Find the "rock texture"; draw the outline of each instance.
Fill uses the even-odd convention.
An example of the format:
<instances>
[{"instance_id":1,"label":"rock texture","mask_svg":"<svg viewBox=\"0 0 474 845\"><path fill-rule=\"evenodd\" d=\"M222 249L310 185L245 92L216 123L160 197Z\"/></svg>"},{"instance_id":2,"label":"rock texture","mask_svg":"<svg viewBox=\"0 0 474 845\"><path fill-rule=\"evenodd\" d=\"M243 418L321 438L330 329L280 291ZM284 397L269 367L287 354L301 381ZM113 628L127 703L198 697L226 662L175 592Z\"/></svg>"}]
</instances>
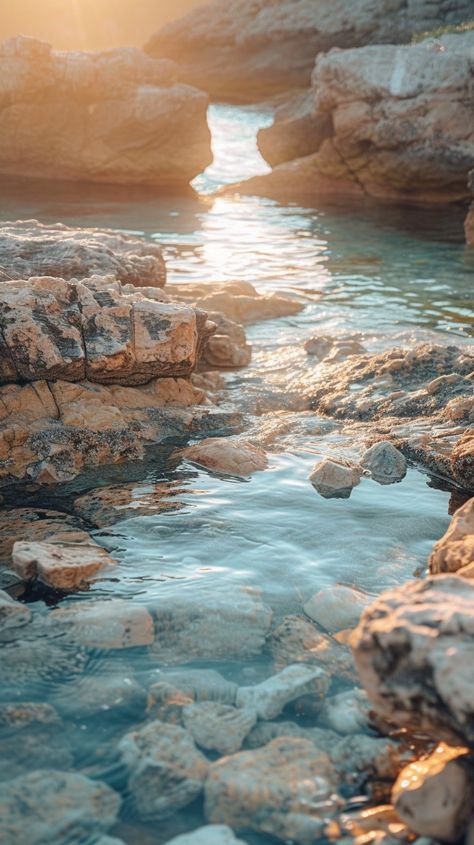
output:
<instances>
[{"instance_id":1,"label":"rock texture","mask_svg":"<svg viewBox=\"0 0 474 845\"><path fill-rule=\"evenodd\" d=\"M474 498L471 498L460 508L455 512L450 525L446 533L434 546L429 559L430 572L434 574L455 572L466 577L474 578Z\"/></svg>"},{"instance_id":2,"label":"rock texture","mask_svg":"<svg viewBox=\"0 0 474 845\"><path fill-rule=\"evenodd\" d=\"M95 578L102 571L114 566L116 562L106 551L91 540L89 544L82 543L56 544L41 542L15 542L12 553L12 566L15 572L25 581L31 581L38 580L47 585L59 590L66 591L83 586Z\"/></svg>"},{"instance_id":3,"label":"rock texture","mask_svg":"<svg viewBox=\"0 0 474 845\"><path fill-rule=\"evenodd\" d=\"M314 469L310 475L309 479L316 490L323 498L349 498L353 490L360 482L363 472L361 467L342 460L332 459L323 459Z\"/></svg>"},{"instance_id":4,"label":"rock texture","mask_svg":"<svg viewBox=\"0 0 474 845\"><path fill-rule=\"evenodd\" d=\"M150 40L145 49L152 55L170 57L180 63L180 78L208 90L214 98L235 101L256 101L278 92L307 86L316 55L333 47L349 47L372 43L393 43L409 41L415 31L429 30L444 23L458 22L469 19L470 5L468 0L445 0L434 5L418 0L386 0L375 4L369 0L356 0L349 5L343 0L324 0L318 3L306 0L238 0L230 6L223 0L216 1L199 7L183 18L168 24Z\"/></svg>"},{"instance_id":5,"label":"rock texture","mask_svg":"<svg viewBox=\"0 0 474 845\"><path fill-rule=\"evenodd\" d=\"M474 246L474 202L472 202L467 216L465 222L465 231L466 243L470 246ZM474 195L474 170L469 172L468 182L468 186L470 190L472 195Z\"/></svg>"},{"instance_id":6,"label":"rock texture","mask_svg":"<svg viewBox=\"0 0 474 845\"><path fill-rule=\"evenodd\" d=\"M214 750L223 755L231 754L239 751L244 740L256 723L257 715L254 709L240 709L220 703L208 701L191 704L184 707L183 714L183 723L192 736L197 745L205 749Z\"/></svg>"},{"instance_id":7,"label":"rock texture","mask_svg":"<svg viewBox=\"0 0 474 845\"><path fill-rule=\"evenodd\" d=\"M352 638L352 646L359 675L377 714L402 727L419 729L437 738L474 743L474 679L472 673L464 670L474 660L474 586L470 580L453 575L438 575L419 582L410 583L381 595L365 613Z\"/></svg>"},{"instance_id":8,"label":"rock texture","mask_svg":"<svg viewBox=\"0 0 474 845\"><path fill-rule=\"evenodd\" d=\"M268 465L266 454L262 449L245 440L238 438L233 440L229 438L207 438L194 445L186 448L183 453L183 457L192 462L218 473L222 473L245 477L255 472L265 470Z\"/></svg>"},{"instance_id":9,"label":"rock texture","mask_svg":"<svg viewBox=\"0 0 474 845\"><path fill-rule=\"evenodd\" d=\"M240 687L237 693L236 702L238 707L255 712L259 719L272 719L279 715L286 704L306 694L322 699L328 691L330 685L328 675L320 668L305 666L301 664L295 664L287 667L277 674L254 686L246 687Z\"/></svg>"},{"instance_id":10,"label":"rock texture","mask_svg":"<svg viewBox=\"0 0 474 845\"><path fill-rule=\"evenodd\" d=\"M239 186L239 191L275 197L295 195L327 196L333 194L364 196L413 202L445 203L470 198L466 177L474 162L474 117L469 104L472 100L472 56L474 32L468 31L406 46L369 46L359 49L332 51L318 57L312 77L314 96L314 118L331 120L332 133L315 153L278 166L270 174L249 180ZM389 14L386 22L394 20Z\"/></svg>"},{"instance_id":11,"label":"rock texture","mask_svg":"<svg viewBox=\"0 0 474 845\"><path fill-rule=\"evenodd\" d=\"M274 122L271 126L260 129L258 133L258 147L264 159L273 167L284 162L307 156L317 151L324 140L332 134L332 126L330 114L316 115L314 108L314 98L311 90L292 97L275 110Z\"/></svg>"},{"instance_id":12,"label":"rock texture","mask_svg":"<svg viewBox=\"0 0 474 845\"><path fill-rule=\"evenodd\" d=\"M156 61L137 49L122 49L104 53L55 53L47 43L19 36L0 45L0 172L26 177L158 186L185 185L211 162L210 135L206 119L208 96L192 87L175 82L176 72L172 62Z\"/></svg>"},{"instance_id":13,"label":"rock texture","mask_svg":"<svg viewBox=\"0 0 474 845\"><path fill-rule=\"evenodd\" d=\"M361 466L370 471L372 479L382 485L397 483L403 480L407 471L407 464L404 455L389 442L385 441L381 441L373 445L366 451L361 460Z\"/></svg>"},{"instance_id":14,"label":"rock texture","mask_svg":"<svg viewBox=\"0 0 474 845\"><path fill-rule=\"evenodd\" d=\"M331 633L356 626L363 611L371 603L371 597L355 588L340 584L336 584L332 587L322 589L313 595L304 605L304 611L310 618Z\"/></svg>"},{"instance_id":15,"label":"rock texture","mask_svg":"<svg viewBox=\"0 0 474 845\"><path fill-rule=\"evenodd\" d=\"M1 223L0 228L0 276L4 279L27 279L33 276L52 276L69 281L73 279L85 279L92 276L113 276L123 284L130 284L140 287L163 287L166 280L166 270L161 249L157 244L112 230L92 228L72 228L61 223L45 225L34 220Z\"/></svg>"}]
</instances>

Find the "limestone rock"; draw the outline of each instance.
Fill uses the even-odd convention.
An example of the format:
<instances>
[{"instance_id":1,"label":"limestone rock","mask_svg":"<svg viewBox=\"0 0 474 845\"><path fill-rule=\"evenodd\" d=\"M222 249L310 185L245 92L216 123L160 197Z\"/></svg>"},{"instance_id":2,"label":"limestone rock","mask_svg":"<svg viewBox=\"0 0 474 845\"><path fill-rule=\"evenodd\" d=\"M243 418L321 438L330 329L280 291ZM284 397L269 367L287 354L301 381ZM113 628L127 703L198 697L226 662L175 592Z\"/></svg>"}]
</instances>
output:
<instances>
[{"instance_id":1,"label":"limestone rock","mask_svg":"<svg viewBox=\"0 0 474 845\"><path fill-rule=\"evenodd\" d=\"M31 277L56 277L67 281L95 276L112 276L122 283L143 287L163 287L166 280L166 269L160 246L153 242L109 229L87 228L72 228L61 223L44 224L34 220L7 222L0 224L0 249L2 269L9 279L27 279Z\"/></svg>"},{"instance_id":2,"label":"limestone rock","mask_svg":"<svg viewBox=\"0 0 474 845\"><path fill-rule=\"evenodd\" d=\"M279 715L286 704L308 693L321 699L325 696L329 688L329 679L326 673L320 667L309 667L298 663L287 667L277 674L254 686L239 688L236 699L236 706L250 710L254 710L260 719L271 719Z\"/></svg>"},{"instance_id":3,"label":"limestone rock","mask_svg":"<svg viewBox=\"0 0 474 845\"><path fill-rule=\"evenodd\" d=\"M319 117L314 114L314 99L310 91L293 96L275 110L274 122L271 126L260 129L258 133L258 146L262 155L270 165L275 166L283 162L299 158L316 152L324 139L330 135L332 130L330 119L327 115Z\"/></svg>"},{"instance_id":4,"label":"limestone rock","mask_svg":"<svg viewBox=\"0 0 474 845\"><path fill-rule=\"evenodd\" d=\"M209 338L203 348L200 359L200 369L232 369L246 366L250 363L252 347L248 344L243 326L217 312L209 312L209 318L216 326L216 330Z\"/></svg>"},{"instance_id":5,"label":"limestone rock","mask_svg":"<svg viewBox=\"0 0 474 845\"><path fill-rule=\"evenodd\" d=\"M334 47L359 47L367 43L383 44L409 41L414 32L429 30L446 23L456 23L469 20L471 9L468 0L460 0L454 4L445 0L435 6L416 0L407 6L400 0L373 3L368 0L357 0L348 6L345 0L326 0L316 3L310 0L238 0L231 8L218 0L194 9L182 18L168 23L149 42L145 48L151 55L167 56L179 62L180 77L209 91L214 98L222 101L257 102L277 93L308 86L315 56Z\"/></svg>"},{"instance_id":6,"label":"limestone rock","mask_svg":"<svg viewBox=\"0 0 474 845\"><path fill-rule=\"evenodd\" d=\"M183 453L184 458L215 472L245 477L257 471L263 471L269 465L264 451L250 442L240 438L233 439L227 438L207 438L194 445L186 448Z\"/></svg>"},{"instance_id":7,"label":"limestone rock","mask_svg":"<svg viewBox=\"0 0 474 845\"><path fill-rule=\"evenodd\" d=\"M380 441L372 446L366 451L361 460L361 466L370 471L372 479L381 485L396 483L402 481L406 474L407 468L407 463L403 454L388 441Z\"/></svg>"},{"instance_id":8,"label":"limestone rock","mask_svg":"<svg viewBox=\"0 0 474 845\"><path fill-rule=\"evenodd\" d=\"M329 364L340 362L353 355L363 354L366 350L359 340L357 336L348 336L334 337L326 335L317 335L308 339L304 344L304 348L307 354L315 357Z\"/></svg>"},{"instance_id":9,"label":"limestone rock","mask_svg":"<svg viewBox=\"0 0 474 845\"><path fill-rule=\"evenodd\" d=\"M91 539L89 534L82 530L82 524L80 520L73 516L49 509L31 507L29 508L21 508L1 509L0 514L0 567L10 565L12 552L15 542L20 541L44 542L53 543L73 542L77 543L81 542L90 543Z\"/></svg>"},{"instance_id":10,"label":"limestone rock","mask_svg":"<svg viewBox=\"0 0 474 845\"><path fill-rule=\"evenodd\" d=\"M0 589L0 631L9 628L14 628L27 624L31 618L31 611L27 606L13 599L9 594Z\"/></svg>"},{"instance_id":11,"label":"limestone rock","mask_svg":"<svg viewBox=\"0 0 474 845\"><path fill-rule=\"evenodd\" d=\"M50 616L51 625L58 631L62 629L67 637L84 646L97 649L123 649L149 645L153 642L154 632L153 618L145 607L137 603L120 599L111 599L99 601L81 602L53 610Z\"/></svg>"},{"instance_id":12,"label":"limestone rock","mask_svg":"<svg viewBox=\"0 0 474 845\"><path fill-rule=\"evenodd\" d=\"M392 796L393 803L398 814L414 832L421 836L433 837L444 842L458 842L466 831L474 803L474 772L470 771L467 762L468 749L452 747L441 744L427 757L412 763L403 770L394 786Z\"/></svg>"},{"instance_id":13,"label":"limestone rock","mask_svg":"<svg viewBox=\"0 0 474 845\"><path fill-rule=\"evenodd\" d=\"M361 614L371 601L371 597L355 588L339 584L323 589L312 596L304 605L304 611L309 617L331 633L340 630L354 627L358 624Z\"/></svg>"},{"instance_id":14,"label":"limestone rock","mask_svg":"<svg viewBox=\"0 0 474 845\"><path fill-rule=\"evenodd\" d=\"M280 668L296 662L301 662L307 665L322 665L328 674L354 681L356 676L353 660L349 650L334 639L318 630L315 626L302 616L287 616L269 635L269 646L277 667Z\"/></svg>"},{"instance_id":15,"label":"limestone rock","mask_svg":"<svg viewBox=\"0 0 474 845\"><path fill-rule=\"evenodd\" d=\"M327 819L337 811L338 801L334 793L335 781L335 771L326 754L317 750L311 742L297 738L284 737L273 740L262 749L241 752L224 758L211 765L205 787L205 814L212 824L226 824L235 829L247 828L305 845L311 845L322 833Z\"/></svg>"},{"instance_id":16,"label":"limestone rock","mask_svg":"<svg viewBox=\"0 0 474 845\"><path fill-rule=\"evenodd\" d=\"M458 572L458 574L474 578L474 498L471 498L460 508L455 512L450 525L446 533L434 546L429 559L430 572L433 574Z\"/></svg>"},{"instance_id":17,"label":"limestone rock","mask_svg":"<svg viewBox=\"0 0 474 845\"><path fill-rule=\"evenodd\" d=\"M209 764L204 756L196 748L190 734L181 727L154 721L137 731L127 734L120 742L118 747L123 761L128 771L128 789L133 805L134 811L140 819L149 820L164 818L192 802L200 793L208 773Z\"/></svg>"},{"instance_id":18,"label":"limestone rock","mask_svg":"<svg viewBox=\"0 0 474 845\"><path fill-rule=\"evenodd\" d=\"M208 96L202 92L174 81L175 69L171 62L155 61L136 48L120 49L101 53L55 52L44 42L19 36L0 44L0 74L3 80L0 90L0 172L36 178L158 186L184 185L211 163L210 135L206 119Z\"/></svg>"},{"instance_id":19,"label":"limestone rock","mask_svg":"<svg viewBox=\"0 0 474 845\"><path fill-rule=\"evenodd\" d=\"M54 544L42 542L16 542L13 548L12 557L13 570L24 580L38 580L55 589L66 591L80 587L93 580L98 573L111 567L115 566L116 562L104 549L91 541L90 545L80 544Z\"/></svg>"},{"instance_id":20,"label":"limestone rock","mask_svg":"<svg viewBox=\"0 0 474 845\"><path fill-rule=\"evenodd\" d=\"M358 485L363 474L362 468L356 465L345 463L341 460L327 459L323 459L314 469L310 475L309 479L318 493L324 498L349 498L354 487Z\"/></svg>"},{"instance_id":21,"label":"limestone rock","mask_svg":"<svg viewBox=\"0 0 474 845\"><path fill-rule=\"evenodd\" d=\"M257 720L257 713L251 708L239 709L228 705L208 701L188 705L183 708L183 724L193 737L197 745L205 749L214 750L223 756L239 751L245 738L254 726Z\"/></svg>"},{"instance_id":22,"label":"limestone rock","mask_svg":"<svg viewBox=\"0 0 474 845\"><path fill-rule=\"evenodd\" d=\"M235 837L233 832L227 825L209 825L200 828L190 833L187 833L172 839L165 845L247 845L244 841Z\"/></svg>"},{"instance_id":23,"label":"limestone rock","mask_svg":"<svg viewBox=\"0 0 474 845\"><path fill-rule=\"evenodd\" d=\"M318 723L327 727L341 734L357 734L367 730L370 719L370 706L365 691L358 689L341 692L326 698L318 715Z\"/></svg>"},{"instance_id":24,"label":"limestone rock","mask_svg":"<svg viewBox=\"0 0 474 845\"><path fill-rule=\"evenodd\" d=\"M270 627L272 616L271 610L252 594L244 591L234 591L231 595L221 596L210 594L201 596L198 602L194 596L168 597L165 593L148 608L154 617L155 637L152 653L158 661L172 665L186 664L200 658L213 661L242 659L260 654Z\"/></svg>"},{"instance_id":25,"label":"limestone rock","mask_svg":"<svg viewBox=\"0 0 474 845\"><path fill-rule=\"evenodd\" d=\"M474 658L474 585L471 580L452 575L439 575L383 593L365 613L351 640L356 664L362 683L377 714L399 726L423 731L439 739L474 741L474 680L471 673L464 671Z\"/></svg>"},{"instance_id":26,"label":"limestone rock","mask_svg":"<svg viewBox=\"0 0 474 845\"><path fill-rule=\"evenodd\" d=\"M294 315L302 311L305 303L297 299L277 294L263 294L258 292L253 285L248 282L240 281L221 283L186 283L185 285L173 284L172 289L174 299L188 303L194 307L225 318L235 323L245 325L255 323L260 321Z\"/></svg>"},{"instance_id":27,"label":"limestone rock","mask_svg":"<svg viewBox=\"0 0 474 845\"><path fill-rule=\"evenodd\" d=\"M65 842L85 841L99 838L99 834L111 828L116 820L120 805L120 796L104 783L91 780L79 774L59 772L52 770L39 770L14 779L4 785L0 797L0 837L3 845L42 845L46 842L50 845L61 845Z\"/></svg>"}]
</instances>

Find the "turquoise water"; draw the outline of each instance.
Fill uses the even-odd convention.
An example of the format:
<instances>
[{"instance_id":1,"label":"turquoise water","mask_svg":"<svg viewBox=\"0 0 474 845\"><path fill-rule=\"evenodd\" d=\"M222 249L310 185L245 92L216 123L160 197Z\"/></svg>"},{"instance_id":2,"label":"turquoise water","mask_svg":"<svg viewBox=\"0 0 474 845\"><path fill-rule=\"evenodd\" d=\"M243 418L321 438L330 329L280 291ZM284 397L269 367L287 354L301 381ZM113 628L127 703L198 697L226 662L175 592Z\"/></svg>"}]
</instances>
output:
<instances>
[{"instance_id":1,"label":"turquoise water","mask_svg":"<svg viewBox=\"0 0 474 845\"><path fill-rule=\"evenodd\" d=\"M313 333L362 332L368 349L425 338L465 343L472 334L472 257L462 244L462 211L381 208L361 203L310 208L295 203L284 205L260 198L210 195L218 187L267 170L255 144L256 129L272 121L269 111L213 105L210 112L216 162L193 183L198 194L158 198L146 192L90 188L5 184L1 190L3 219L35 217L44 222L60 220L70 225L108 226L142 234L164 245L170 282L247 280L261 290L298 293L306 308L294 317L261 323L247 329L255 351L249 369L229 376L229 388L237 401L276 382L284 392L294 366L302 366L301 342ZM447 528L449 492L435 487L426 476L411 467L403 483L383 488L365 478L349 500L323 500L306 480L316 460L330 447L338 447L338 430L308 413L291 415L283 445L275 444L269 456L269 469L245 481L214 476L170 458L165 450L153 450L147 463L91 471L71 485L42 492L40 501L34 493L24 493L22 502L70 510L73 496L103 484L134 483L136 503L158 482L177 483L176 510L141 515L138 503L136 516L97 529L95 538L114 553L120 564L112 573L96 581L86 595L67 597L62 604L91 598L130 597L145 605L160 597L186 595L202 607L210 597L227 596L239 588L250 588L272 607L276 620L289 613L301 612L301 604L317 590L335 583L354 584L372 593L403 582L424 568L432 544ZM117 832L129 844L160 845L181 830L203 823L199 804L163 824L141 827L129 817ZM81 767L95 759L91 746L111 746L129 726L109 724L105 740L101 721L85 721L83 740L80 714L65 723ZM118 655L141 681L152 664L140 650ZM244 676L251 665L218 666L226 677ZM270 838L246 835L250 843L271 842ZM100 654L92 671L100 672L103 664ZM284 401L277 412L285 415Z\"/></svg>"}]
</instances>

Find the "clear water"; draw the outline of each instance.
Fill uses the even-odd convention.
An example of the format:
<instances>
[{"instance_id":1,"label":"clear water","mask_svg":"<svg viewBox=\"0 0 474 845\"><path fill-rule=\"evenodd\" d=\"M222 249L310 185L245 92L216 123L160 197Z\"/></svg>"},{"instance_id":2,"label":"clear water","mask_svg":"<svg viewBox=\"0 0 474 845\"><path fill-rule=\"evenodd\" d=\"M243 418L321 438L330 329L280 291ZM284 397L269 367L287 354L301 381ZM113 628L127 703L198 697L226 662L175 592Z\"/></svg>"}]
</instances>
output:
<instances>
[{"instance_id":1,"label":"clear water","mask_svg":"<svg viewBox=\"0 0 474 845\"><path fill-rule=\"evenodd\" d=\"M298 293L304 298L305 310L296 316L258 324L247 331L254 346L254 361L249 369L228 377L236 399L276 378L284 390L293 368L303 366L302 341L316 331L326 333L363 332L367 347L376 349L398 340L436 338L463 343L472 335L472 255L462 245L462 211L381 208L361 203L310 208L295 203L284 205L269 200L228 195L210 196L218 187L267 170L255 144L256 130L272 121L269 111L222 106L210 107L215 163L195 181L196 194L160 198L142 191L52 186L6 183L1 188L3 219L35 217L45 222L61 220L71 225L108 226L142 234L165 245L170 282L248 280L261 290ZM410 578L424 566L431 545L447 528L449 493L431 485L428 478L411 467L403 483L383 488L365 479L348 500L321 500L306 479L317 457L338 440L338 431L309 414L291 415L284 447L271 452L269 469L247 481L218 477L168 458L165 452L156 449L145 464L100 469L87 474L68 487L44 492L40 504L68 509L74 494L109 483L135 482L137 499L159 480L179 483L179 509L117 521L95 532L96 539L114 552L120 564L111 576L104 576L84 595L67 597L64 603L110 596L132 597L145 605L158 596L191 595L199 604L240 587L256 588L278 617L300 611L302 602L322 587L337 583L353 584L374 593ZM203 822L199 805L163 823L143 827L127 817L117 831L128 844L160 845L180 831ZM87 749L76 759L87 766L89 750L103 742L103 724L79 720L67 722L74 746ZM152 665L139 650L118 655L141 679ZM252 667L232 664L217 667L230 678ZM131 725L109 725L109 745ZM270 838L247 835L249 843L271 842ZM27 494L20 504L38 501L33 494ZM104 665L99 658L95 671Z\"/></svg>"}]
</instances>

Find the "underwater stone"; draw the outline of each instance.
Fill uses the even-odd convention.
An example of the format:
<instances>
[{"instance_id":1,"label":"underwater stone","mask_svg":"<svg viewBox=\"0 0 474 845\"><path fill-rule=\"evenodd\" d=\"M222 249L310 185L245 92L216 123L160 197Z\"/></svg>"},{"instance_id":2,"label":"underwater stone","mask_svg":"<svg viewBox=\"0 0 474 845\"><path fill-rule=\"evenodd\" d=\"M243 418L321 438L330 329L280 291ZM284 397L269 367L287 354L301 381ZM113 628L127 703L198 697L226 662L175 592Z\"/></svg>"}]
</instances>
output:
<instances>
[{"instance_id":1,"label":"underwater stone","mask_svg":"<svg viewBox=\"0 0 474 845\"><path fill-rule=\"evenodd\" d=\"M217 670L207 669L194 669L190 668L183 670L158 670L153 673L152 679L156 683L164 682L178 689L185 695L198 702L203 701L215 701L223 704L234 705L238 687L236 683L226 680ZM150 688L150 693L153 694L154 684Z\"/></svg>"},{"instance_id":2,"label":"underwater stone","mask_svg":"<svg viewBox=\"0 0 474 845\"><path fill-rule=\"evenodd\" d=\"M185 706L183 710L183 724L193 737L197 745L205 749L214 750L223 755L231 754L239 751L244 740L256 723L257 715L253 709L242 709L215 702L201 702Z\"/></svg>"},{"instance_id":3,"label":"underwater stone","mask_svg":"<svg viewBox=\"0 0 474 845\"><path fill-rule=\"evenodd\" d=\"M373 599L361 591L345 585L336 584L321 590L310 598L304 605L304 611L309 617L331 633L353 627L358 624L361 614Z\"/></svg>"},{"instance_id":4,"label":"underwater stone","mask_svg":"<svg viewBox=\"0 0 474 845\"><path fill-rule=\"evenodd\" d=\"M405 477L407 470L407 463L403 454L388 441L382 441L375 444L366 451L361 460L361 466L370 471L373 480L380 484L385 485L400 482Z\"/></svg>"},{"instance_id":5,"label":"underwater stone","mask_svg":"<svg viewBox=\"0 0 474 845\"><path fill-rule=\"evenodd\" d=\"M27 624L31 618L31 611L27 606L13 599L9 594L0 589L0 631L7 628L17 627Z\"/></svg>"},{"instance_id":6,"label":"underwater stone","mask_svg":"<svg viewBox=\"0 0 474 845\"><path fill-rule=\"evenodd\" d=\"M327 673L319 667L311 667L300 664L295 664L287 667L277 674L272 676L258 685L246 687L240 687L237 693L236 702L238 707L254 710L260 719L271 719L279 715L286 704L308 693L320 699L324 697L329 689L330 681Z\"/></svg>"},{"instance_id":7,"label":"underwater stone","mask_svg":"<svg viewBox=\"0 0 474 845\"><path fill-rule=\"evenodd\" d=\"M287 665L298 662L308 665L322 665L329 675L344 677L353 682L356 678L355 666L349 649L330 636L317 629L310 621L302 616L286 616L278 627L271 631L268 640L269 646L277 668L282 668Z\"/></svg>"},{"instance_id":8,"label":"underwater stone","mask_svg":"<svg viewBox=\"0 0 474 845\"><path fill-rule=\"evenodd\" d=\"M326 697L318 714L318 723L327 727L341 734L356 734L367 729L369 722L369 716L371 708L365 691L357 688L339 693L330 697Z\"/></svg>"},{"instance_id":9,"label":"underwater stone","mask_svg":"<svg viewBox=\"0 0 474 845\"><path fill-rule=\"evenodd\" d=\"M82 602L62 608L61 606L50 613L51 625L63 630L66 637L89 648L106 649L123 649L149 645L153 642L154 630L152 617L145 607L136 603L120 599L111 599L86 602Z\"/></svg>"},{"instance_id":10,"label":"underwater stone","mask_svg":"<svg viewBox=\"0 0 474 845\"><path fill-rule=\"evenodd\" d=\"M133 677L128 667L115 660L110 667L101 665L100 674L96 673L88 675L62 685L59 690L51 695L51 700L56 708L64 717L76 719L98 718L102 716L108 719L120 719L132 722L142 719L147 708L148 698L146 691Z\"/></svg>"},{"instance_id":11,"label":"underwater stone","mask_svg":"<svg viewBox=\"0 0 474 845\"><path fill-rule=\"evenodd\" d=\"M70 769L73 764L73 755L68 743L63 724L56 710L49 704L26 702L0 703L0 744L2 751L0 762L0 780L10 781L14 777L26 774L37 768Z\"/></svg>"}]
</instances>

